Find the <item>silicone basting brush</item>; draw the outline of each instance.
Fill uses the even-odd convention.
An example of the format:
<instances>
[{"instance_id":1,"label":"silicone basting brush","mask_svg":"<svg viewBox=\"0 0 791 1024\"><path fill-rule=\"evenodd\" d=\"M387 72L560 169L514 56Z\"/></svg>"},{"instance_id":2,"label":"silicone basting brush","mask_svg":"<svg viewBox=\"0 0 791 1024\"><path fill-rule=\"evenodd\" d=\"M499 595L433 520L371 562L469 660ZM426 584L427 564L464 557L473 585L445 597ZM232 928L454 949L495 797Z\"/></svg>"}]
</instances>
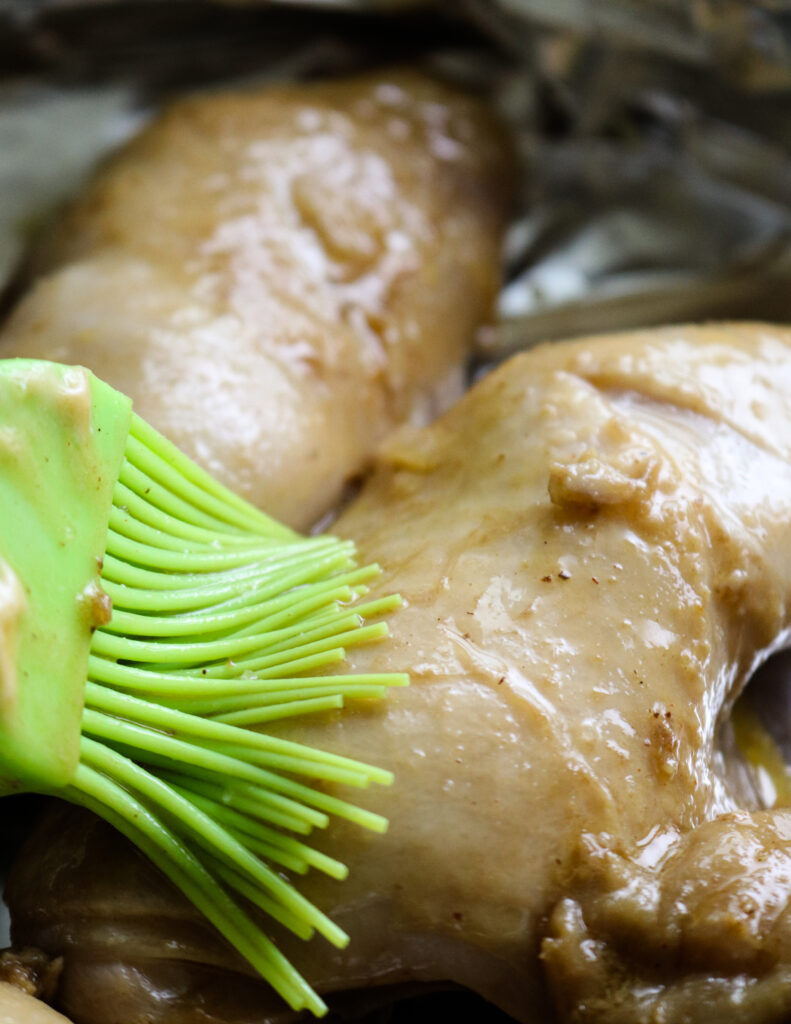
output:
<instances>
[{"instance_id":1,"label":"silicone basting brush","mask_svg":"<svg viewBox=\"0 0 791 1024\"><path fill-rule=\"evenodd\" d=\"M163 871L293 1008L323 1014L326 1006L264 932L265 914L306 940L316 932L341 947L347 936L285 878L314 868L342 880L347 869L304 841L336 815L381 832L387 821L309 783L317 781L361 787L392 782L389 772L272 736L261 727L277 719L340 708L347 697L375 698L408 681L404 675L337 675L347 648L386 636L386 624L366 622L398 608L398 596L358 604L379 567L356 567L353 544L329 536L301 538L222 487L132 412L130 400L82 368L28 360L0 360L0 795L28 791L55 795L90 808L119 829Z\"/></svg>"}]
</instances>

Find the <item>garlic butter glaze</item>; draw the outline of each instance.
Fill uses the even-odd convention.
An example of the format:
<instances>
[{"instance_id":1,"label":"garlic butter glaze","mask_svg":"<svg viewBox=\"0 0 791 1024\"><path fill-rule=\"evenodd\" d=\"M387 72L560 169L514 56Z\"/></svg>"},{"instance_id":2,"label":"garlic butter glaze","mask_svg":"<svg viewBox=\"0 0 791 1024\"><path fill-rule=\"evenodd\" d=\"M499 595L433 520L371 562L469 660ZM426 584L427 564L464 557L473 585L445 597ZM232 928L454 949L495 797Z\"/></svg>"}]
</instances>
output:
<instances>
[{"instance_id":1,"label":"garlic butter glaze","mask_svg":"<svg viewBox=\"0 0 791 1024\"><path fill-rule=\"evenodd\" d=\"M752 812L730 781L727 759L717 745L718 726L756 662L783 639L788 627L791 571L791 331L760 325L681 327L542 347L502 365L429 430L403 430L381 451L373 478L336 527L385 568L376 592L402 592L406 605L391 618L391 641L350 654L355 671L410 670L413 684L380 705L282 730L287 735L393 768L397 786L366 801L391 819L389 833L371 844L341 825L328 832L325 849L351 867L344 886L309 875L305 888L353 937L345 952L295 942L287 949L322 992L433 980L469 986L525 1024L553 1021L784 1021L791 1012L791 930L785 912L791 892L791 833L786 812ZM111 1008L123 1004L157 1022L274 1021L279 1010L160 884L144 882L124 849L73 817L63 840L54 838L64 823L51 824L30 844L11 881L9 896L19 940L65 954L63 1006L80 1021L122 1024Z\"/></svg>"},{"instance_id":2,"label":"garlic butter glaze","mask_svg":"<svg viewBox=\"0 0 791 1024\"><path fill-rule=\"evenodd\" d=\"M465 358L499 288L499 249L512 194L513 172L510 150L488 107L413 72L383 72L365 78L199 94L175 103L109 161L38 250L37 270L44 272L0 336L0 353L82 364L132 398L138 413L221 480L280 520L305 529L336 503L347 481L364 469L383 435L405 421L425 424L462 391Z\"/></svg>"}]
</instances>

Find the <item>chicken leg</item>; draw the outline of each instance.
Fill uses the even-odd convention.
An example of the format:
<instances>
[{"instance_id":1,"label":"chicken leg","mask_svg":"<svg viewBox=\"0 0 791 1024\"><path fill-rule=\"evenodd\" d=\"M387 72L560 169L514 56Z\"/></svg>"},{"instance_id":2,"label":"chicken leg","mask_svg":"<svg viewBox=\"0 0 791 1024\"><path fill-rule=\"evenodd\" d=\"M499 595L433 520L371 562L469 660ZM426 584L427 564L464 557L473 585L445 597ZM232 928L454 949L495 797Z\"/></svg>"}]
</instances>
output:
<instances>
[{"instance_id":1,"label":"chicken leg","mask_svg":"<svg viewBox=\"0 0 791 1024\"><path fill-rule=\"evenodd\" d=\"M350 878L342 883L309 875L301 884L353 937L346 951L282 939L284 949L323 993L426 982L465 985L520 1021L781 1021L791 1015L791 831L788 812L758 812L732 782L717 732L754 666L787 637L791 615L791 331L758 325L674 328L546 346L500 366L429 430L404 429L387 444L362 495L336 525L385 569L376 592L402 592L406 604L391 618L391 640L350 654L355 671L409 670L412 687L393 692L385 703L282 728L294 738L395 769L396 788L370 794L367 805L391 818L387 836L367 839L351 826L332 826L323 848L350 864ZM272 1022L283 1012L180 899L126 845L72 811L34 837L12 875L8 892L17 940L64 956L62 1006L81 1024L126 1024L133 1012L153 1022Z\"/></svg>"}]
</instances>

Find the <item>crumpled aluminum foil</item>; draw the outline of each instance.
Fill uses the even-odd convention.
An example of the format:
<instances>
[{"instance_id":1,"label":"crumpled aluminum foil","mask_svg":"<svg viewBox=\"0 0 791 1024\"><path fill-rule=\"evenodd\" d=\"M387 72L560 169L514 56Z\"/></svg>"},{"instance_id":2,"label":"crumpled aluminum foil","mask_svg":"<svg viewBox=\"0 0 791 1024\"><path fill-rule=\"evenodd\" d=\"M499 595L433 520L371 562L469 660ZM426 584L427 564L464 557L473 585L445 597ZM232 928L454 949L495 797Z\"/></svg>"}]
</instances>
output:
<instances>
[{"instance_id":1,"label":"crumpled aluminum foil","mask_svg":"<svg viewBox=\"0 0 791 1024\"><path fill-rule=\"evenodd\" d=\"M484 349L499 354L543 338L693 319L735 317L787 320L791 315L791 150L791 92L769 96L745 93L724 83L719 93L709 70L680 68L630 52L600 48L558 35L537 45L539 60L548 67L545 80L552 116L562 122L558 129L526 131L523 137L532 170L530 197L512 235L515 255L514 276L500 298L501 323L484 340Z\"/></svg>"},{"instance_id":2,"label":"crumpled aluminum foil","mask_svg":"<svg viewBox=\"0 0 791 1024\"><path fill-rule=\"evenodd\" d=\"M517 48L534 23L572 31L575 35L614 42L637 51L651 51L689 63L721 69L726 78L754 87L787 87L791 82L791 23L788 19L789 5L781 0L609 0L469 0L469 5L481 18L503 26L508 20L508 37Z\"/></svg>"}]
</instances>

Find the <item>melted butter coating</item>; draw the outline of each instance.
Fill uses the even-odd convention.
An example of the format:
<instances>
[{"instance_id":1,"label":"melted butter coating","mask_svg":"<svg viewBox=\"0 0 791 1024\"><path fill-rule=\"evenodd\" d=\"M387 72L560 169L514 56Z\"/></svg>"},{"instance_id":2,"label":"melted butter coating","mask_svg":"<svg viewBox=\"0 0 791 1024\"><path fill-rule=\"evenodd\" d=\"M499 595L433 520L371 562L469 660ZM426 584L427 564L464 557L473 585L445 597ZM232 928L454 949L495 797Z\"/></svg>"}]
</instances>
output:
<instances>
[{"instance_id":1,"label":"melted butter coating","mask_svg":"<svg viewBox=\"0 0 791 1024\"><path fill-rule=\"evenodd\" d=\"M350 653L355 670L410 670L413 684L378 705L282 728L290 736L394 769L395 789L370 793L365 802L391 819L386 837L366 837L350 826L332 825L324 848L351 866L343 884L308 875L302 887L353 936L347 951L283 940L283 947L321 991L425 981L452 981L472 988L525 1024L553 1021L784 1021L791 1012L791 844L787 813L741 811L717 745L717 727L756 662L785 636L791 615L791 332L758 325L668 329L543 347L494 371L431 429L402 431L388 443L363 494L336 525L385 569L376 593L401 592L406 605L391 618L391 640ZM64 840L55 840L64 817L35 838L12 878L9 894L18 940L65 954L64 1007L83 1023L121 1024L112 1007L122 1004L156 1022L275 1021L278 1013L184 906L115 841L71 813Z\"/></svg>"},{"instance_id":2,"label":"melted butter coating","mask_svg":"<svg viewBox=\"0 0 791 1024\"><path fill-rule=\"evenodd\" d=\"M1 352L82 364L134 399L136 411L220 479L279 519L305 529L337 502L346 482L364 469L378 442L395 424L427 421L460 393L465 353L498 288L499 245L511 193L512 170L509 150L485 107L414 73L398 72L350 81L203 95L177 102L106 165L42 249L38 269L47 272L20 306L0 338Z\"/></svg>"}]
</instances>

